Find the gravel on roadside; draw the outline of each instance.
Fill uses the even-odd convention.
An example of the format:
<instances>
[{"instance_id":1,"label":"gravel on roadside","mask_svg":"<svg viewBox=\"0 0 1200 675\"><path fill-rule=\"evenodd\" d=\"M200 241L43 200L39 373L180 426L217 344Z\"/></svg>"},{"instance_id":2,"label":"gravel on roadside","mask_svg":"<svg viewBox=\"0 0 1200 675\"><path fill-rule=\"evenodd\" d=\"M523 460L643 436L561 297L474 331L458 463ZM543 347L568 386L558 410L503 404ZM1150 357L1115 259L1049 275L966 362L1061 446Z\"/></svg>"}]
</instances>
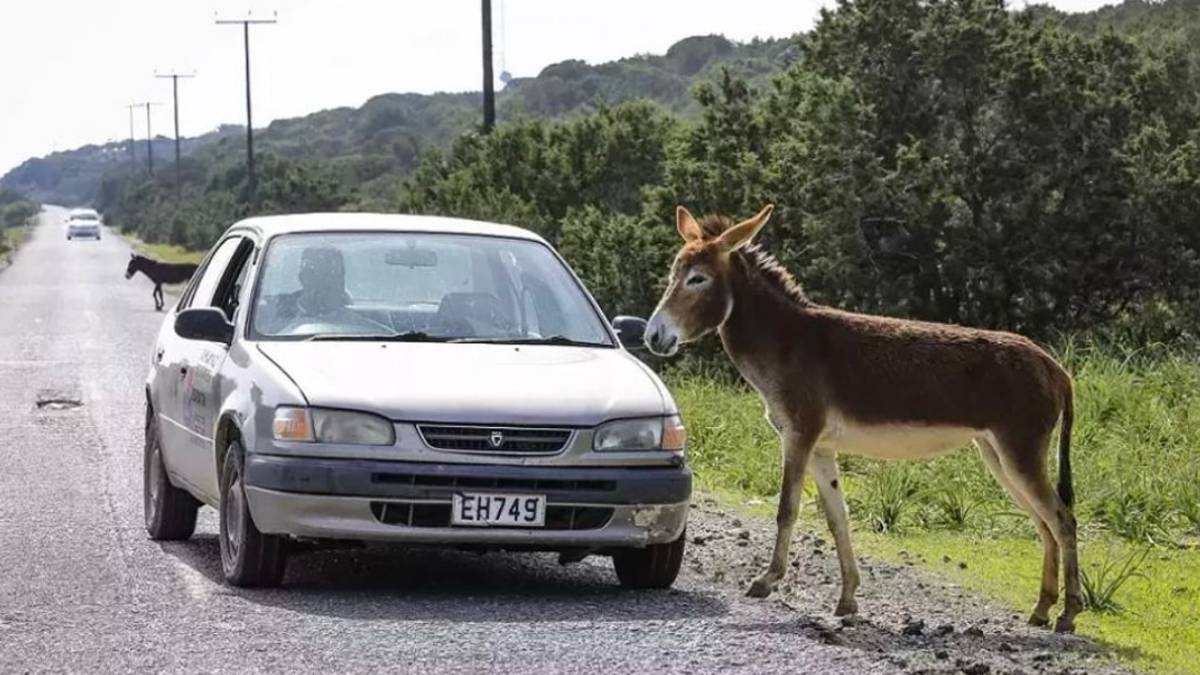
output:
<instances>
[{"instance_id":1,"label":"gravel on roadside","mask_svg":"<svg viewBox=\"0 0 1200 675\"><path fill-rule=\"evenodd\" d=\"M916 559L899 565L858 555L862 581L858 594L860 615L839 618L831 614L841 587L836 552L827 530L806 529L799 523L793 536L789 573L774 594L761 602L777 602L793 610L806 633L824 643L842 649L872 653L909 673L965 673L969 675L1035 673L1073 674L1112 674L1133 672L1118 665L1104 648L1085 638L1027 626L1024 614L988 601L974 593L920 570ZM700 576L712 583L745 589L766 568L775 536L774 521L728 512L712 497L695 496L687 533L689 541L684 564L686 573ZM1031 603L1037 590L1031 589Z\"/></svg>"}]
</instances>

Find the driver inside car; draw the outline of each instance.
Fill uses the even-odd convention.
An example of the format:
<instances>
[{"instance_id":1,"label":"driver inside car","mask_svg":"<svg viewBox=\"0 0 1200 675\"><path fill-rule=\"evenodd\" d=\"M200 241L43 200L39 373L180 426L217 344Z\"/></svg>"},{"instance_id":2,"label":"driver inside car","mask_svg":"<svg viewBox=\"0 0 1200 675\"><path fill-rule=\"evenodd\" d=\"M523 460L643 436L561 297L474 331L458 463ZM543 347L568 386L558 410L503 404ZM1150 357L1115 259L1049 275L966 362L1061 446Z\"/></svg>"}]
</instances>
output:
<instances>
[{"instance_id":1,"label":"driver inside car","mask_svg":"<svg viewBox=\"0 0 1200 675\"><path fill-rule=\"evenodd\" d=\"M315 320L335 314L347 308L351 300L345 289L345 267L342 253L337 249L326 246L306 247L302 252L297 276L300 286L300 290L277 296L274 300L271 324L282 327L302 320Z\"/></svg>"}]
</instances>

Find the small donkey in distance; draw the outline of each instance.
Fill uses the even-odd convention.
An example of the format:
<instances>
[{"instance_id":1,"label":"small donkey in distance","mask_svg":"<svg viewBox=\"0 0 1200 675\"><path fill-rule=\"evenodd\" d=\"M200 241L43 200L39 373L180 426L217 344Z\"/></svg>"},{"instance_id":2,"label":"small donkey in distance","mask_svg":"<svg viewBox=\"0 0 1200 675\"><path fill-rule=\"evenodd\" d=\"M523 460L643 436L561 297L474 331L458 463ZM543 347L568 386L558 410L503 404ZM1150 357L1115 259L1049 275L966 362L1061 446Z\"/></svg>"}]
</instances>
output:
<instances>
[{"instance_id":1,"label":"small donkey in distance","mask_svg":"<svg viewBox=\"0 0 1200 675\"><path fill-rule=\"evenodd\" d=\"M764 400L767 418L783 439L783 477L777 516L777 536L769 568L750 585L749 596L767 597L786 573L789 545L801 496L805 469L812 471L837 550L843 582L835 614L857 613L855 593L860 581L835 459L838 452L892 460L920 459L945 454L973 440L992 475L1033 521L1044 547L1040 595L1029 620L1033 625L1049 625L1049 609L1057 602L1060 553L1065 575L1065 604L1054 628L1062 633L1074 630L1074 618L1082 609L1069 450L1073 411L1071 376L1048 354L1022 335L852 313L812 303L778 261L751 242L774 210L770 204L752 218L738 223L712 214L698 221L682 206L677 208L677 228L684 242L673 263L667 289L646 328L645 343L652 352L669 357L679 346L716 331L733 364ZM1047 457L1051 433L1061 417L1057 492L1048 478Z\"/></svg>"},{"instance_id":2,"label":"small donkey in distance","mask_svg":"<svg viewBox=\"0 0 1200 675\"><path fill-rule=\"evenodd\" d=\"M198 266L190 263L165 263L132 253L125 272L125 279L130 279L139 271L145 274L154 284L154 289L152 293L156 311L161 311L165 303L162 287L163 283L174 284L190 281Z\"/></svg>"}]
</instances>

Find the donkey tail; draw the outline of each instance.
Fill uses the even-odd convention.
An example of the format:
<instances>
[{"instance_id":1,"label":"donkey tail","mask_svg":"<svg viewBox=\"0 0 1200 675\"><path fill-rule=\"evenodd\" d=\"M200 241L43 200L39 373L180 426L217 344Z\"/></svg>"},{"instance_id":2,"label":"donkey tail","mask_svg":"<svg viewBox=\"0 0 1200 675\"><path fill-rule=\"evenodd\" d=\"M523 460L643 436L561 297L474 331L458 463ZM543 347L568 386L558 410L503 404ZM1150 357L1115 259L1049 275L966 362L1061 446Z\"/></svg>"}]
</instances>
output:
<instances>
[{"instance_id":1,"label":"donkey tail","mask_svg":"<svg viewBox=\"0 0 1200 675\"><path fill-rule=\"evenodd\" d=\"M1071 433L1073 422L1073 390L1068 380L1062 409L1059 445L1059 463L1057 491L1062 501L1068 508L1073 507L1074 497L1070 456Z\"/></svg>"}]
</instances>

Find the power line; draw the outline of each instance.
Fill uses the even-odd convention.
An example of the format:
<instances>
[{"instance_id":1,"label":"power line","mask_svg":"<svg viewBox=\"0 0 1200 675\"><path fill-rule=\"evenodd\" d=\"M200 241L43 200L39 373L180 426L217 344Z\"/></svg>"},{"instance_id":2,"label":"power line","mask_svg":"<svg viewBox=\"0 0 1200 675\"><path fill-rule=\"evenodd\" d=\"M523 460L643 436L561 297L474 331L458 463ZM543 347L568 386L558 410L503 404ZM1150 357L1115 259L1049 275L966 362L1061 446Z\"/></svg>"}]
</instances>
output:
<instances>
[{"instance_id":1,"label":"power line","mask_svg":"<svg viewBox=\"0 0 1200 675\"><path fill-rule=\"evenodd\" d=\"M253 144L253 131L251 97L250 49L249 44L249 27L253 24L273 24L277 23L276 15L273 11L271 19L248 17L244 19L215 19L216 24L221 25L242 24L244 34L245 72L246 96L247 124L246 132L247 136L247 182L249 202L252 208L257 207L256 183Z\"/></svg>"},{"instance_id":2,"label":"power line","mask_svg":"<svg viewBox=\"0 0 1200 675\"><path fill-rule=\"evenodd\" d=\"M175 178L175 190L177 203L181 196L181 162L179 116L178 81L181 77L186 79L195 77L195 73L178 73L174 72L159 74L156 70L155 77L162 79L168 78L172 80L173 100L174 124Z\"/></svg>"}]
</instances>

